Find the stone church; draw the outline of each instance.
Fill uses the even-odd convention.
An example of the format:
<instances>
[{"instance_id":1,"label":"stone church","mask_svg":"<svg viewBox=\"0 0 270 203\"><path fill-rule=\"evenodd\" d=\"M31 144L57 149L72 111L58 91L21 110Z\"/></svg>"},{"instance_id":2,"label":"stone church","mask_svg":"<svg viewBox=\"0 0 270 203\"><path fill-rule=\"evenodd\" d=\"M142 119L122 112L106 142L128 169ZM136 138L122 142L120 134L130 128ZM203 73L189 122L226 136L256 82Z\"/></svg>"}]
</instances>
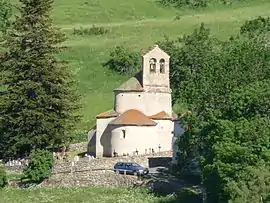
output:
<instances>
[{"instance_id":1,"label":"stone church","mask_svg":"<svg viewBox=\"0 0 270 203\"><path fill-rule=\"evenodd\" d=\"M172 110L172 104L170 83L169 76L169 64L170 56L158 47L156 44L146 53L142 55L142 70L119 87L114 90L114 109L100 114L96 116L96 129L91 135L92 142L95 146L95 154L97 157L104 156L128 155L141 154L156 152L168 151L172 150L173 144L174 136L180 134L182 130L179 120Z\"/></svg>"}]
</instances>

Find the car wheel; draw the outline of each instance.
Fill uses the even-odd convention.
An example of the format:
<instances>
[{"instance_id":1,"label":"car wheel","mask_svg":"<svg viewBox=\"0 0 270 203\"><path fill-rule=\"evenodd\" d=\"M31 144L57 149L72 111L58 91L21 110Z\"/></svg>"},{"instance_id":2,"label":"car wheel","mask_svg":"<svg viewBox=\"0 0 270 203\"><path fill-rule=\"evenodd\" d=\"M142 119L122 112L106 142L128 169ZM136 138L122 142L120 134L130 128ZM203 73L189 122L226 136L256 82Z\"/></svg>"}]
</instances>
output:
<instances>
[{"instance_id":1,"label":"car wheel","mask_svg":"<svg viewBox=\"0 0 270 203\"><path fill-rule=\"evenodd\" d=\"M137 175L139 174L135 171L134 170L133 175Z\"/></svg>"},{"instance_id":2,"label":"car wheel","mask_svg":"<svg viewBox=\"0 0 270 203\"><path fill-rule=\"evenodd\" d=\"M114 171L117 173L115 174L119 174L120 173L119 170Z\"/></svg>"}]
</instances>

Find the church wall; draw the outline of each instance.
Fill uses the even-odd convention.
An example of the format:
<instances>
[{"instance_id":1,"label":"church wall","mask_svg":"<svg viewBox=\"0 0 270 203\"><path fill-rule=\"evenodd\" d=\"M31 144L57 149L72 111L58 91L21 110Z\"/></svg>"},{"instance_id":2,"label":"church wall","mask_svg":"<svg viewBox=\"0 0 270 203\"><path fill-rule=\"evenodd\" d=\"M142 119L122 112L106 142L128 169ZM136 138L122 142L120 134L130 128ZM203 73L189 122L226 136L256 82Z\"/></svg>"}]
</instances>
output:
<instances>
[{"instance_id":1,"label":"church wall","mask_svg":"<svg viewBox=\"0 0 270 203\"><path fill-rule=\"evenodd\" d=\"M156 127L154 126L122 126L116 128L112 130L112 141L111 139L113 153L114 151L120 155L127 154L131 155L136 153L136 149L138 150L138 154L143 154L148 153L152 151L152 147L156 152L158 150L158 146L157 139L156 139L158 136L156 132Z\"/></svg>"},{"instance_id":2,"label":"church wall","mask_svg":"<svg viewBox=\"0 0 270 203\"><path fill-rule=\"evenodd\" d=\"M149 116L164 111L168 113L170 115L172 111L171 106L171 94L169 93L161 93L141 92L116 92L115 99L115 110L119 113L123 113L128 110L131 109L136 109L140 111Z\"/></svg>"},{"instance_id":3,"label":"church wall","mask_svg":"<svg viewBox=\"0 0 270 203\"><path fill-rule=\"evenodd\" d=\"M144 78L143 83L144 81L144 86L151 86L159 84L158 85L160 86L169 87L169 83L170 83L169 79L168 74L163 74L157 73L151 74L147 73L149 74L144 74Z\"/></svg>"},{"instance_id":4,"label":"church wall","mask_svg":"<svg viewBox=\"0 0 270 203\"><path fill-rule=\"evenodd\" d=\"M111 121L115 119L115 117L111 118L103 118L97 119L96 125L97 123L96 130L96 156L99 157L104 155L104 144L108 146L107 147L108 149L110 144L111 146L111 135L110 130L108 125Z\"/></svg>"},{"instance_id":5,"label":"church wall","mask_svg":"<svg viewBox=\"0 0 270 203\"><path fill-rule=\"evenodd\" d=\"M170 120L154 120L154 121L159 124L155 127L157 127L158 140L158 146L159 144L161 148L159 149L162 151L167 151L172 150L172 145L173 129L173 122Z\"/></svg>"},{"instance_id":6,"label":"church wall","mask_svg":"<svg viewBox=\"0 0 270 203\"><path fill-rule=\"evenodd\" d=\"M173 125L172 121L168 120L154 120L159 124L156 126L123 126L112 129L112 138L111 142L112 144L112 153L115 151L119 155L128 154L130 155L135 154L137 148L138 154L142 154L152 152L152 148L155 152L172 150L172 144L171 146L172 139L172 135Z\"/></svg>"}]
</instances>

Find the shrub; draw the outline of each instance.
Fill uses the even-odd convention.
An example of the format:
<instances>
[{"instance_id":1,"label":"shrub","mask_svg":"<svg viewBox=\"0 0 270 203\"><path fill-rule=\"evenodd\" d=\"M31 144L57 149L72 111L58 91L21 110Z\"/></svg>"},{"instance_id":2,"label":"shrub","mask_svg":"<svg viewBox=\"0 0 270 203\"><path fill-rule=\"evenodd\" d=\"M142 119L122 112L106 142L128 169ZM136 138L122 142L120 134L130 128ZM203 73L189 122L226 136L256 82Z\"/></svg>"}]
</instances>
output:
<instances>
[{"instance_id":1,"label":"shrub","mask_svg":"<svg viewBox=\"0 0 270 203\"><path fill-rule=\"evenodd\" d=\"M259 17L253 20L246 21L241 27L240 29L240 33L249 37L253 37L263 33L266 33L270 31L270 17L265 18L260 16Z\"/></svg>"},{"instance_id":2,"label":"shrub","mask_svg":"<svg viewBox=\"0 0 270 203\"><path fill-rule=\"evenodd\" d=\"M11 20L10 19L12 15L12 8L10 2L6 0L0 0L0 34L5 34L11 23Z\"/></svg>"},{"instance_id":3,"label":"shrub","mask_svg":"<svg viewBox=\"0 0 270 203\"><path fill-rule=\"evenodd\" d=\"M90 28L85 28L81 27L78 29L74 28L73 33L75 35L85 36L86 35L103 35L109 33L110 30L106 28L102 27L97 27L94 25Z\"/></svg>"},{"instance_id":4,"label":"shrub","mask_svg":"<svg viewBox=\"0 0 270 203\"><path fill-rule=\"evenodd\" d=\"M25 168L23 172L24 174L24 178L29 180L31 182L35 183L39 183L43 181L44 179L49 177L50 176L53 165L53 157L52 153L46 150L42 150L38 149L31 152L30 156L30 160L29 165Z\"/></svg>"},{"instance_id":5,"label":"shrub","mask_svg":"<svg viewBox=\"0 0 270 203\"><path fill-rule=\"evenodd\" d=\"M133 52L127 49L122 46L117 46L114 50L110 52L110 60L103 65L106 66L110 69L124 75L127 75L132 74L139 70L141 58L140 59L140 54L137 52Z\"/></svg>"},{"instance_id":6,"label":"shrub","mask_svg":"<svg viewBox=\"0 0 270 203\"><path fill-rule=\"evenodd\" d=\"M169 6L178 7L178 8L187 6L188 7L198 8L199 7L206 7L208 2L207 0L158 0L159 3L165 6Z\"/></svg>"},{"instance_id":7,"label":"shrub","mask_svg":"<svg viewBox=\"0 0 270 203\"><path fill-rule=\"evenodd\" d=\"M178 198L176 199L180 202L196 203L200 203L203 202L202 197L202 195L198 193L195 189L191 188L184 188L178 192L177 195Z\"/></svg>"},{"instance_id":8,"label":"shrub","mask_svg":"<svg viewBox=\"0 0 270 203\"><path fill-rule=\"evenodd\" d=\"M231 5L232 3L237 2L234 0L157 0L158 2L159 3L164 6L170 6L179 8L183 7L187 7L198 8L205 7L209 4L212 3L216 3L216 2L227 5ZM240 1L247 1L245 0L237 0Z\"/></svg>"},{"instance_id":9,"label":"shrub","mask_svg":"<svg viewBox=\"0 0 270 203\"><path fill-rule=\"evenodd\" d=\"M71 143L75 144L73 143L86 142L87 140L87 133L89 132L75 131L74 131L72 135L72 139Z\"/></svg>"},{"instance_id":10,"label":"shrub","mask_svg":"<svg viewBox=\"0 0 270 203\"><path fill-rule=\"evenodd\" d=\"M6 186L8 182L7 179L6 171L5 170L4 166L1 166L0 164L0 188L2 188Z\"/></svg>"}]
</instances>

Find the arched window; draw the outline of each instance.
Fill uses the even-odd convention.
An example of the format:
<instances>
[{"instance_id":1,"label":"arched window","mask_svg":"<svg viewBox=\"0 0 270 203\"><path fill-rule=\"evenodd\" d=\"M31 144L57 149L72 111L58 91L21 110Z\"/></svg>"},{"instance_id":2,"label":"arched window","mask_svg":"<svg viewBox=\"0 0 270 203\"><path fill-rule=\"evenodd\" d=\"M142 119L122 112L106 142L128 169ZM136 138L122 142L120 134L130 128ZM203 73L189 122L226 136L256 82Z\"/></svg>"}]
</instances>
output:
<instances>
[{"instance_id":1,"label":"arched window","mask_svg":"<svg viewBox=\"0 0 270 203\"><path fill-rule=\"evenodd\" d=\"M121 138L124 139L126 138L126 131L124 130L120 131L123 132L121 134Z\"/></svg>"},{"instance_id":2,"label":"arched window","mask_svg":"<svg viewBox=\"0 0 270 203\"><path fill-rule=\"evenodd\" d=\"M150 62L150 73L156 73L156 59L155 58L151 58L149 64Z\"/></svg>"},{"instance_id":3,"label":"arched window","mask_svg":"<svg viewBox=\"0 0 270 203\"><path fill-rule=\"evenodd\" d=\"M165 60L164 59L160 59L159 63L160 65L160 73L164 74L165 72Z\"/></svg>"}]
</instances>

